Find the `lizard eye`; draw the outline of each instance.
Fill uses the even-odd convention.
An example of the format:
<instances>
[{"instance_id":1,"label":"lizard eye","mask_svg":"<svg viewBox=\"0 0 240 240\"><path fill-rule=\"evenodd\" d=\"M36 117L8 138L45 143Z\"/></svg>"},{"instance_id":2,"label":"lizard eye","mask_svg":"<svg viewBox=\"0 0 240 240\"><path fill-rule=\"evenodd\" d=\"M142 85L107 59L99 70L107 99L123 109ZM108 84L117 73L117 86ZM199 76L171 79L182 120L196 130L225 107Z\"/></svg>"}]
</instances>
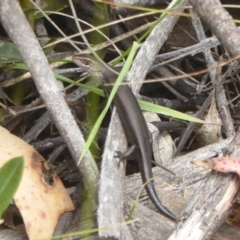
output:
<instances>
[{"instance_id":1,"label":"lizard eye","mask_svg":"<svg viewBox=\"0 0 240 240\"><path fill-rule=\"evenodd\" d=\"M91 61L86 59L83 59L82 61L83 65L88 66L92 65L91 64Z\"/></svg>"}]
</instances>

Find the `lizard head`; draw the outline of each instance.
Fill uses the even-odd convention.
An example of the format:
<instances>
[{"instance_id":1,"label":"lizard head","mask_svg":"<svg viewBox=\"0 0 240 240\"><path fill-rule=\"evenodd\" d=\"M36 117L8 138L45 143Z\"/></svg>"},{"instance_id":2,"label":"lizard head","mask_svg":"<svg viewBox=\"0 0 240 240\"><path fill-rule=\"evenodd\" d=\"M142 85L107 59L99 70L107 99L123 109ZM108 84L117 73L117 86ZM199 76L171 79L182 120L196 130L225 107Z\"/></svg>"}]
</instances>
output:
<instances>
[{"instance_id":1,"label":"lizard head","mask_svg":"<svg viewBox=\"0 0 240 240\"><path fill-rule=\"evenodd\" d=\"M79 55L75 55L72 57L73 61L77 66L81 67L87 71L88 73L92 74L96 74L100 72L101 72L101 67L99 63L95 57L85 54L81 54Z\"/></svg>"}]
</instances>

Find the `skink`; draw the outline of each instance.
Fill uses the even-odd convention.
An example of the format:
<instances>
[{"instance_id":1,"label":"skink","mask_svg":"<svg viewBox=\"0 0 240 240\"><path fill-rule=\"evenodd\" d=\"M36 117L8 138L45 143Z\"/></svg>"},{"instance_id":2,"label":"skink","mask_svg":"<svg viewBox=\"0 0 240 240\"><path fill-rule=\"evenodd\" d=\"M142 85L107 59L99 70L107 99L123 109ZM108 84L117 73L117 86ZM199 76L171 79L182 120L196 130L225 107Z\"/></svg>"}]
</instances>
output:
<instances>
[{"instance_id":1,"label":"skink","mask_svg":"<svg viewBox=\"0 0 240 240\"><path fill-rule=\"evenodd\" d=\"M159 211L171 219L176 221L176 217L164 206L163 206L158 197L155 189L153 180L149 181L153 176L151 163L152 155L152 150L150 141L149 136L149 132L144 118L141 110L135 96L132 91L128 85L121 85L118 90L114 98L114 104L116 107L124 130L128 140L131 146L137 146L134 153L137 159L143 183L149 182L145 186L147 193L152 201ZM82 54L73 56L73 60L75 64L83 68L92 75L102 84L105 94L108 96L111 91L112 87L108 85L109 86L104 86L104 84L113 84L117 77L117 75L111 71L105 66L99 62L93 57L89 55Z\"/></svg>"}]
</instances>

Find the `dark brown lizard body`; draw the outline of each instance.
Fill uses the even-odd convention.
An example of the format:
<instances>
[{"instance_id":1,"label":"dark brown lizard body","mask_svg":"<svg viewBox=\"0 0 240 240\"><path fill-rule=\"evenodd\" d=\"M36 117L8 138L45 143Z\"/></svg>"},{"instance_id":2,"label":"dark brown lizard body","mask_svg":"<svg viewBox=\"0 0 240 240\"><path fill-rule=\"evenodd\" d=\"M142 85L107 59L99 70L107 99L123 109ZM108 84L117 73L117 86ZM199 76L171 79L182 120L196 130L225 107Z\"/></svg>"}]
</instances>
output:
<instances>
[{"instance_id":1,"label":"dark brown lizard body","mask_svg":"<svg viewBox=\"0 0 240 240\"><path fill-rule=\"evenodd\" d=\"M114 104L116 107L124 130L128 140L132 146L136 146L135 153L134 151L138 163L143 183L148 182L145 186L145 188L151 200L158 209L158 210L171 219L176 220L176 217L165 207L161 203L158 197L155 189L153 179L149 182L148 181L153 178L151 162L152 156L152 150L149 136L149 132L144 118L141 110L135 96L128 85L123 85L119 87L119 88L114 98ZM109 70L107 67L99 63L95 58L88 55L77 55L73 57L73 61L79 66L83 67L91 74L95 74L102 82L105 94L108 96L112 90L112 86L104 86L103 83L110 84L114 83L117 77L117 75Z\"/></svg>"}]
</instances>

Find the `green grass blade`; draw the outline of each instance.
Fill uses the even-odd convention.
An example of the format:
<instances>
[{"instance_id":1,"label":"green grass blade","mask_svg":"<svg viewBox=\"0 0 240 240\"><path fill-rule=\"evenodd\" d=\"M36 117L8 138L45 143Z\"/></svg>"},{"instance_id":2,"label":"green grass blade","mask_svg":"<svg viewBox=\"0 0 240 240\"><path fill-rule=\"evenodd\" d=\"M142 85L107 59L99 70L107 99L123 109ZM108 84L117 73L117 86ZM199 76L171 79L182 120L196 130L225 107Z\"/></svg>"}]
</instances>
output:
<instances>
[{"instance_id":1,"label":"green grass blade","mask_svg":"<svg viewBox=\"0 0 240 240\"><path fill-rule=\"evenodd\" d=\"M191 116L172 109L155 104L147 102L140 100L138 100L138 102L142 110L150 111L153 112L158 113L175 118L183 120L197 123L201 123L202 124L206 122L202 120Z\"/></svg>"},{"instance_id":2,"label":"green grass blade","mask_svg":"<svg viewBox=\"0 0 240 240\"><path fill-rule=\"evenodd\" d=\"M85 84L78 83L70 79L59 74L55 74L57 73L54 74L57 79L64 82L71 84L76 86L87 90L97 94L104 97L103 89L102 91L101 89Z\"/></svg>"}]
</instances>

